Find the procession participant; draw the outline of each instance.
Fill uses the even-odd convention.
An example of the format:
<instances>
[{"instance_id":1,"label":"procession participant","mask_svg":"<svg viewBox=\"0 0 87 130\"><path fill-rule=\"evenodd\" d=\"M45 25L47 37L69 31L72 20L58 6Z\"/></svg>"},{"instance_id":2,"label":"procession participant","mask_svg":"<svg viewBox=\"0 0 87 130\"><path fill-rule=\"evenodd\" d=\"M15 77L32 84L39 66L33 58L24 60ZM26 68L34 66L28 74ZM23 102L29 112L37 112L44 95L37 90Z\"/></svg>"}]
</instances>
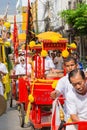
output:
<instances>
[{"instance_id":1,"label":"procession participant","mask_svg":"<svg viewBox=\"0 0 87 130\"><path fill-rule=\"evenodd\" d=\"M87 84L85 75L83 71L79 69L76 69L72 71L69 73L69 80L73 87L72 91L68 92L66 97L67 101L66 103L68 111L69 111L72 121L87 121Z\"/></svg>"},{"instance_id":2,"label":"procession participant","mask_svg":"<svg viewBox=\"0 0 87 130\"><path fill-rule=\"evenodd\" d=\"M48 74L49 72L50 71L56 68L55 67L55 66L52 60L48 55L45 59L45 74Z\"/></svg>"},{"instance_id":3,"label":"procession participant","mask_svg":"<svg viewBox=\"0 0 87 130\"><path fill-rule=\"evenodd\" d=\"M8 71L5 64L0 61L0 94L3 95L4 91L4 87L2 81L3 76L5 76L8 72Z\"/></svg>"},{"instance_id":4,"label":"procession participant","mask_svg":"<svg viewBox=\"0 0 87 130\"><path fill-rule=\"evenodd\" d=\"M16 64L13 69L11 74L16 76L17 79L19 75L20 76L26 76L26 71L27 73L27 75L30 79L31 75L31 65L29 64L26 65L25 58L24 56L20 56L18 59L18 63L17 61ZM16 80L16 84L18 87L18 80Z\"/></svg>"},{"instance_id":5,"label":"procession participant","mask_svg":"<svg viewBox=\"0 0 87 130\"><path fill-rule=\"evenodd\" d=\"M26 67L25 57L21 56L20 58L20 62L17 66L15 70L15 75L26 75L26 69L27 69L27 73L29 77L31 74L31 69L32 71L31 67L31 64L27 64L27 68Z\"/></svg>"},{"instance_id":6,"label":"procession participant","mask_svg":"<svg viewBox=\"0 0 87 130\"><path fill-rule=\"evenodd\" d=\"M55 55L56 56L54 52L51 52L50 56L51 54L51 58L54 64Z\"/></svg>"},{"instance_id":7,"label":"procession participant","mask_svg":"<svg viewBox=\"0 0 87 130\"><path fill-rule=\"evenodd\" d=\"M74 58L70 56L65 59L64 60L64 67L67 73L66 75L59 79L56 87L54 91L52 91L50 95L52 99L55 99L62 94L64 98L65 97L66 99L66 95L68 91L70 91L71 88L72 90L72 84L69 82L68 77L68 73L76 68L77 68L77 63L75 58L74 60ZM66 101L65 99L64 107L64 111L66 114L66 118L68 118L68 114L66 108Z\"/></svg>"},{"instance_id":8,"label":"procession participant","mask_svg":"<svg viewBox=\"0 0 87 130\"><path fill-rule=\"evenodd\" d=\"M20 80L19 76L20 77L23 79L21 80L25 82L26 80L28 84L28 80L29 81L31 77L31 73L32 69L31 64L28 64L26 65L25 57L21 56L20 59L20 63L16 65L14 69L15 73L15 74L18 78L18 80L16 80L16 85L17 93L19 91L19 87L17 86L21 86L19 84L19 78ZM27 92L26 86L23 87L25 92L26 90ZM22 93L22 91L19 92ZM21 94L20 93L20 95L21 95Z\"/></svg>"},{"instance_id":9,"label":"procession participant","mask_svg":"<svg viewBox=\"0 0 87 130\"><path fill-rule=\"evenodd\" d=\"M10 45L12 41L11 36L11 32L9 31L7 31L6 36L6 41L10 42Z\"/></svg>"},{"instance_id":10,"label":"procession participant","mask_svg":"<svg viewBox=\"0 0 87 130\"><path fill-rule=\"evenodd\" d=\"M57 52L55 57L54 60L55 68L61 70L63 70L63 57L61 56L61 52Z\"/></svg>"},{"instance_id":11,"label":"procession participant","mask_svg":"<svg viewBox=\"0 0 87 130\"><path fill-rule=\"evenodd\" d=\"M20 63L20 58L21 56L25 57L25 54L21 48L18 53L18 60L17 58L18 61L16 62Z\"/></svg>"},{"instance_id":12,"label":"procession participant","mask_svg":"<svg viewBox=\"0 0 87 130\"><path fill-rule=\"evenodd\" d=\"M79 54L78 53L74 51L74 52L71 53L72 56L76 59L78 64L78 69L79 67L82 71L83 69L83 65L80 60Z\"/></svg>"},{"instance_id":13,"label":"procession participant","mask_svg":"<svg viewBox=\"0 0 87 130\"><path fill-rule=\"evenodd\" d=\"M86 121L87 121L87 85L86 78L84 73L81 69L77 68L78 69L72 70L69 74L69 80L73 87L72 90L67 93L66 98L66 103L67 111L69 112L71 120L73 121L71 122ZM73 130L71 129L76 130L77 130L77 125L69 125L71 126L67 126L67 130Z\"/></svg>"}]
</instances>

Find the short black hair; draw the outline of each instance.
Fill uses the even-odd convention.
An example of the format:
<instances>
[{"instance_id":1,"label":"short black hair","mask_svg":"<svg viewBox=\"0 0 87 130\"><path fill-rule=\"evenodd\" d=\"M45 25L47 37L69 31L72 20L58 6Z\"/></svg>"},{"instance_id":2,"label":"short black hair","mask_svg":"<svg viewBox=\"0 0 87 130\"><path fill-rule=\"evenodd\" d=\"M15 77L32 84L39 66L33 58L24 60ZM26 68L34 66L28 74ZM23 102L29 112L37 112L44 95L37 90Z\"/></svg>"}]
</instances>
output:
<instances>
[{"instance_id":1,"label":"short black hair","mask_svg":"<svg viewBox=\"0 0 87 130\"><path fill-rule=\"evenodd\" d=\"M69 73L68 78L71 83L70 78L73 77L78 73L79 73L83 80L84 78L85 80L85 75L84 71L80 70L82 69L77 68L73 70Z\"/></svg>"},{"instance_id":2,"label":"short black hair","mask_svg":"<svg viewBox=\"0 0 87 130\"><path fill-rule=\"evenodd\" d=\"M68 56L68 57L64 59L64 64L67 62L71 61L72 59L76 65L77 64L77 60L72 56Z\"/></svg>"},{"instance_id":3,"label":"short black hair","mask_svg":"<svg viewBox=\"0 0 87 130\"><path fill-rule=\"evenodd\" d=\"M9 34L11 37L11 32L8 31L7 34Z\"/></svg>"}]
</instances>

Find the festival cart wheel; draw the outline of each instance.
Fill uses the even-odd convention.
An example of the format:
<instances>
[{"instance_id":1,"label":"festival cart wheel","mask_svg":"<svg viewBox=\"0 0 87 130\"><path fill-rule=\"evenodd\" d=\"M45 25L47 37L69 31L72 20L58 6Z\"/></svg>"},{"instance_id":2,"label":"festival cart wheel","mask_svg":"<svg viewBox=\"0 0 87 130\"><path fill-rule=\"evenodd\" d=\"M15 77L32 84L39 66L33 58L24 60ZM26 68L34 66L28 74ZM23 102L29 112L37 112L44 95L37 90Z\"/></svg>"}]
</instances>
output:
<instances>
[{"instance_id":1,"label":"festival cart wheel","mask_svg":"<svg viewBox=\"0 0 87 130\"><path fill-rule=\"evenodd\" d=\"M18 105L19 109L19 113L20 125L21 127L25 127L24 126L25 115L24 104L22 103Z\"/></svg>"},{"instance_id":2,"label":"festival cart wheel","mask_svg":"<svg viewBox=\"0 0 87 130\"><path fill-rule=\"evenodd\" d=\"M11 89L9 101L9 105L12 109L13 105L13 101L14 97Z\"/></svg>"},{"instance_id":3,"label":"festival cart wheel","mask_svg":"<svg viewBox=\"0 0 87 130\"><path fill-rule=\"evenodd\" d=\"M16 81L14 85L12 83L12 87L10 93L10 97L9 101L10 107L13 107L13 100L17 100L18 99L17 95L17 91L16 88L17 90L16 85Z\"/></svg>"},{"instance_id":4,"label":"festival cart wheel","mask_svg":"<svg viewBox=\"0 0 87 130\"><path fill-rule=\"evenodd\" d=\"M7 103L5 99L1 94L0 97L0 116L6 112L7 107Z\"/></svg>"}]
</instances>

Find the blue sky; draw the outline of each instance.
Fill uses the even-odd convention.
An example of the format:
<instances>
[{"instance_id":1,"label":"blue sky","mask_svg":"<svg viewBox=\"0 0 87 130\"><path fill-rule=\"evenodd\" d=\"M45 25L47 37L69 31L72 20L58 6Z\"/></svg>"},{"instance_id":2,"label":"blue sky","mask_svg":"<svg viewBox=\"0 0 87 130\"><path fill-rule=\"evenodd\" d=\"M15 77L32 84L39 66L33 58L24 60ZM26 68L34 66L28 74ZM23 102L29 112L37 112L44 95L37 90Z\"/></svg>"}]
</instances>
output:
<instances>
[{"instance_id":1,"label":"blue sky","mask_svg":"<svg viewBox=\"0 0 87 130\"><path fill-rule=\"evenodd\" d=\"M8 14L15 14L16 12L15 13L16 8L15 10L16 6L16 4L17 0L0 0L0 15L5 13L6 8L8 1L9 3Z\"/></svg>"}]
</instances>

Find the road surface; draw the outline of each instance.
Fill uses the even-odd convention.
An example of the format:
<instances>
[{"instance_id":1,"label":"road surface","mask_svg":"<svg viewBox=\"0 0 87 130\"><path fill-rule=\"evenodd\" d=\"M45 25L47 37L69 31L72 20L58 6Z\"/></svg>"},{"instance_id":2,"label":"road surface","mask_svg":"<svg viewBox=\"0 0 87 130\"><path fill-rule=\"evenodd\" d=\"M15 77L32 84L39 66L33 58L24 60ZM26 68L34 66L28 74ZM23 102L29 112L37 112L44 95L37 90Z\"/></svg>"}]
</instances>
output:
<instances>
[{"instance_id":1,"label":"road surface","mask_svg":"<svg viewBox=\"0 0 87 130\"><path fill-rule=\"evenodd\" d=\"M30 130L29 127L25 128L21 128L20 125L19 116L18 115L19 113L16 107L16 103L15 102L12 108L9 107L9 103L7 103L8 105L7 104L7 109L6 113L1 116L0 117L0 130Z\"/></svg>"}]
</instances>

